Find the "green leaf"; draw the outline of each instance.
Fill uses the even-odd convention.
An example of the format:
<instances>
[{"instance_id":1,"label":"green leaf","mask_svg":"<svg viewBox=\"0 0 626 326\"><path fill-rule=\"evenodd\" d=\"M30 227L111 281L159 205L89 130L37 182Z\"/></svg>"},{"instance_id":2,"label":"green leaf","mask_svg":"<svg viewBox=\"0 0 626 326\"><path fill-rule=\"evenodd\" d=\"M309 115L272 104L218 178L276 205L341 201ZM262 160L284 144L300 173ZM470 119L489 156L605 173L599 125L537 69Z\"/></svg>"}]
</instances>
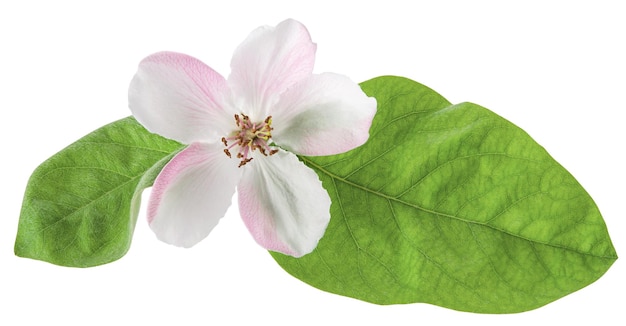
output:
<instances>
[{"instance_id":1,"label":"green leaf","mask_svg":"<svg viewBox=\"0 0 626 326\"><path fill-rule=\"evenodd\" d=\"M369 95L377 98L379 106L366 144L348 153L325 157L301 157L303 161L318 173L332 200L330 225L315 252L298 259L276 253L272 256L289 273L319 289L379 304L424 302L458 310L487 313L513 313L537 308L592 283L607 271L617 257L603 220L594 202L576 180L524 131L490 111L472 103L453 105L431 89L412 81L397 77L381 77L363 83L362 88Z\"/></svg>"},{"instance_id":2,"label":"green leaf","mask_svg":"<svg viewBox=\"0 0 626 326\"><path fill-rule=\"evenodd\" d=\"M128 117L105 126L87 135L56 154L43 163L33 172L26 189L22 207L15 246L15 255L41 260L64 266L86 267L104 264L118 259L124 255L129 248L139 208L142 190L150 186L162 168L183 145L150 133L132 118Z\"/></svg>"}]
</instances>

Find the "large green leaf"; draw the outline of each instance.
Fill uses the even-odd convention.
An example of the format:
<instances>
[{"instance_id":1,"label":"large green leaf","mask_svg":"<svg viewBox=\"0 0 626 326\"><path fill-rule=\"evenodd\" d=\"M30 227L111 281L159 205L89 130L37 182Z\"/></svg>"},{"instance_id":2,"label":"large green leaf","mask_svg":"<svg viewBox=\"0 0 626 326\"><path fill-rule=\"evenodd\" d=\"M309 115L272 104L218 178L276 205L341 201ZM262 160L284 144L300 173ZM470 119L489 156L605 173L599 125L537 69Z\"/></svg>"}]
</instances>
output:
<instances>
[{"instance_id":1,"label":"large green leaf","mask_svg":"<svg viewBox=\"0 0 626 326\"><path fill-rule=\"evenodd\" d=\"M140 196L143 189L150 186L163 166L183 145L148 132L131 117L107 125L91 133L59 152L43 163L34 171L27 185L23 202L15 246L16 255L45 261L64 266L86 267L108 263L122 257L129 248L139 208Z\"/></svg>"},{"instance_id":2,"label":"large green leaf","mask_svg":"<svg viewBox=\"0 0 626 326\"><path fill-rule=\"evenodd\" d=\"M536 308L586 286L600 277L617 258L604 222L595 204L579 183L524 131L485 108L469 103L453 105L431 89L412 81L397 77L381 77L363 83L362 88L369 95L377 98L379 105L368 142L360 148L341 155L325 157L301 157L303 161L318 173L332 200L330 225L315 252L298 259L272 252L277 262L292 275L320 289L380 304L424 302L459 310L489 313L512 313Z\"/></svg>"}]
</instances>

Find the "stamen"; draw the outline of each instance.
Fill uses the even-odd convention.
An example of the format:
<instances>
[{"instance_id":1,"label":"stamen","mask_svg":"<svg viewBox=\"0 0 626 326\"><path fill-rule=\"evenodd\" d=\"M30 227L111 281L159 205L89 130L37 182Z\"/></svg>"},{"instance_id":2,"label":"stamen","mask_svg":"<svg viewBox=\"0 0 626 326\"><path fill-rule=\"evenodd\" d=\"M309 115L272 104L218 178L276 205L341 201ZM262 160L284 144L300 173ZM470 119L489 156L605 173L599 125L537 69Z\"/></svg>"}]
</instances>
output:
<instances>
[{"instance_id":1,"label":"stamen","mask_svg":"<svg viewBox=\"0 0 626 326\"><path fill-rule=\"evenodd\" d=\"M279 149L272 149L268 143L271 138L271 131L274 129L271 127L272 119L271 115L267 117L261 122L251 122L249 116L242 113L234 115L236 126L240 129L233 132L230 137L222 137L221 140L225 147L224 152L229 158L233 158L230 149L236 146L239 146L237 157L240 161L239 167L243 166L250 162L253 158L248 157L249 153L258 149L261 154L265 156L270 156L277 153ZM229 141L232 144L229 146Z\"/></svg>"}]
</instances>

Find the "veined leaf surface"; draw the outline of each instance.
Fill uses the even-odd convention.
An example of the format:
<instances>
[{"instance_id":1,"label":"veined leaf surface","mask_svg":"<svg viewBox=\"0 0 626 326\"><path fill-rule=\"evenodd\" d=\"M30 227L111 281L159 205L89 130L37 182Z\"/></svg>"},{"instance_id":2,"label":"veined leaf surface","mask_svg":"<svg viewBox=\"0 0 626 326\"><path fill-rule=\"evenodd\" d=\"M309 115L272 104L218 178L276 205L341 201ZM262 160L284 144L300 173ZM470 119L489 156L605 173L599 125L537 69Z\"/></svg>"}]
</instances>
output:
<instances>
[{"instance_id":1,"label":"veined leaf surface","mask_svg":"<svg viewBox=\"0 0 626 326\"><path fill-rule=\"evenodd\" d=\"M617 257L603 220L593 200L574 178L525 132L493 112L472 103L453 105L434 91L418 83L400 77L380 77L360 84L366 93L377 98L379 106L366 144L348 153L325 157L300 157L304 162L318 173L332 200L331 221L315 252L298 259L272 252L276 261L290 274L319 289L379 304L424 302L459 310L488 313L513 313L537 308L590 284L604 274Z\"/></svg>"},{"instance_id":2,"label":"veined leaf surface","mask_svg":"<svg viewBox=\"0 0 626 326\"><path fill-rule=\"evenodd\" d=\"M131 117L109 124L87 135L59 152L40 165L32 174L26 189L22 207L15 246L16 255L45 261L63 266L86 267L104 264L118 259L126 253L130 245L138 212L142 190L150 186L162 168L183 145L148 132Z\"/></svg>"}]
</instances>

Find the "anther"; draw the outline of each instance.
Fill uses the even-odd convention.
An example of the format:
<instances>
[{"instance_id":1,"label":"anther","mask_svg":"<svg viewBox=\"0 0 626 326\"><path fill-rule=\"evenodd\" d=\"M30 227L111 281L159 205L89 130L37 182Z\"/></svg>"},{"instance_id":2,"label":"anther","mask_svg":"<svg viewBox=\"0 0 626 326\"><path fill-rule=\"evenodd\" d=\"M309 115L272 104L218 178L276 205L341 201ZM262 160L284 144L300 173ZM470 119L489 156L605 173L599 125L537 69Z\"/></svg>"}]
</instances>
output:
<instances>
[{"instance_id":1,"label":"anther","mask_svg":"<svg viewBox=\"0 0 626 326\"><path fill-rule=\"evenodd\" d=\"M242 160L238 166L239 167L241 167L245 165L253 159L254 158L249 158Z\"/></svg>"},{"instance_id":2,"label":"anther","mask_svg":"<svg viewBox=\"0 0 626 326\"><path fill-rule=\"evenodd\" d=\"M274 129L271 127L272 119L271 115L267 117L261 122L254 122L250 121L250 117L242 113L238 114L234 114L234 118L238 129L233 132L229 137L222 137L221 140L225 147L224 152L230 159L235 153L230 153L230 149L236 146L239 147L236 153L236 157L241 160L238 167L244 166L253 159L248 155L258 149L263 156L273 155L278 152L278 149L272 149L268 144L271 138L271 131Z\"/></svg>"}]
</instances>

